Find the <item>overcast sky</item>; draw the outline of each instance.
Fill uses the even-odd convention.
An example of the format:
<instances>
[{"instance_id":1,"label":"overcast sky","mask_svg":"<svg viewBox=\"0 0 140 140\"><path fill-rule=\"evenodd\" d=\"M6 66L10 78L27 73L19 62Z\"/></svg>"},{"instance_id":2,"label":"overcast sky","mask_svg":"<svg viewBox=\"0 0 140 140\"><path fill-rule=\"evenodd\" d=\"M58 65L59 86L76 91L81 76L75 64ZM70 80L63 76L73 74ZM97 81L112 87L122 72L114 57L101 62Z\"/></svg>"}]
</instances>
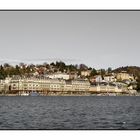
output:
<instances>
[{"instance_id":1,"label":"overcast sky","mask_svg":"<svg viewBox=\"0 0 140 140\"><path fill-rule=\"evenodd\" d=\"M0 63L7 62L12 62L12 63L21 61L24 62L35 62L37 63L46 61L47 62L61 60L65 62L74 64L79 63L83 63L91 67L98 68L106 68L110 67L114 68L127 65L140 66L140 11L0 11Z\"/></svg>"}]
</instances>

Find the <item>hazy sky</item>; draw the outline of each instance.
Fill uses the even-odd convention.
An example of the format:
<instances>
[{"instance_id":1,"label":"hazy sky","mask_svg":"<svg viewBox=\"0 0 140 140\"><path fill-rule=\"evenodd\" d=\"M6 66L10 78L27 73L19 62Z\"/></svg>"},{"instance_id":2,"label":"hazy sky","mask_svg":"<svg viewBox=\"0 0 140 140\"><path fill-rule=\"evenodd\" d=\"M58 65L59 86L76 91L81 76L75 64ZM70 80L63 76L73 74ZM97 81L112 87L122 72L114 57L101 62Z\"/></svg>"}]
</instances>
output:
<instances>
[{"instance_id":1,"label":"hazy sky","mask_svg":"<svg viewBox=\"0 0 140 140\"><path fill-rule=\"evenodd\" d=\"M70 63L84 63L89 66L97 68L106 68L110 67L115 68L120 66L124 66L131 65L140 66L140 11L0 11L0 63L6 62L37 62L37 63L45 61L49 62L59 60Z\"/></svg>"}]
</instances>

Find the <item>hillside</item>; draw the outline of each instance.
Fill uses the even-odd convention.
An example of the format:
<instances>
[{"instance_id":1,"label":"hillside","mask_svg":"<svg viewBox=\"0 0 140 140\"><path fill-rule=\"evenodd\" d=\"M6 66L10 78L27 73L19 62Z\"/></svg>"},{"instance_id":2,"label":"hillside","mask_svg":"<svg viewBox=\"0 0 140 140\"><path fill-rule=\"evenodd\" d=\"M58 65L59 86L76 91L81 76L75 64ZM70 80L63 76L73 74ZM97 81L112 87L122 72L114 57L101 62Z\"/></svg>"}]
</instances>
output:
<instances>
[{"instance_id":1,"label":"hillside","mask_svg":"<svg viewBox=\"0 0 140 140\"><path fill-rule=\"evenodd\" d=\"M140 67L134 66L127 66L125 67L120 67L116 69L115 69L111 72L119 73L117 72L125 71L130 74L132 74L136 77L137 77L138 86L138 90L140 90Z\"/></svg>"}]
</instances>

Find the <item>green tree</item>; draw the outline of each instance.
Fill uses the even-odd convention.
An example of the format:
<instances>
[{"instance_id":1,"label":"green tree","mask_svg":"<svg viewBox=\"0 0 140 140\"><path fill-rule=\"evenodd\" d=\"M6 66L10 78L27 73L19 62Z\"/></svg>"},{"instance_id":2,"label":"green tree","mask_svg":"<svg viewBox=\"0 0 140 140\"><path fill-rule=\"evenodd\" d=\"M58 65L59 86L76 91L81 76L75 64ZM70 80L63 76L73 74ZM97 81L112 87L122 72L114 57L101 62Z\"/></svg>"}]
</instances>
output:
<instances>
[{"instance_id":1,"label":"green tree","mask_svg":"<svg viewBox=\"0 0 140 140\"><path fill-rule=\"evenodd\" d=\"M2 65L0 67L0 79L5 79L6 75L7 76L4 69Z\"/></svg>"},{"instance_id":2,"label":"green tree","mask_svg":"<svg viewBox=\"0 0 140 140\"><path fill-rule=\"evenodd\" d=\"M53 62L49 64L52 66L55 66L55 63Z\"/></svg>"},{"instance_id":3,"label":"green tree","mask_svg":"<svg viewBox=\"0 0 140 140\"><path fill-rule=\"evenodd\" d=\"M108 73L111 73L112 72L112 68L110 66L107 70Z\"/></svg>"},{"instance_id":4,"label":"green tree","mask_svg":"<svg viewBox=\"0 0 140 140\"><path fill-rule=\"evenodd\" d=\"M105 75L105 69L101 69L100 72L100 73L102 76Z\"/></svg>"},{"instance_id":5,"label":"green tree","mask_svg":"<svg viewBox=\"0 0 140 140\"><path fill-rule=\"evenodd\" d=\"M140 92L140 73L137 77L137 90L139 90Z\"/></svg>"},{"instance_id":6,"label":"green tree","mask_svg":"<svg viewBox=\"0 0 140 140\"><path fill-rule=\"evenodd\" d=\"M96 69L93 68L90 74L90 76L94 76L98 74L97 73Z\"/></svg>"},{"instance_id":7,"label":"green tree","mask_svg":"<svg viewBox=\"0 0 140 140\"><path fill-rule=\"evenodd\" d=\"M15 73L16 75L20 75L20 68L17 64L15 67Z\"/></svg>"},{"instance_id":8,"label":"green tree","mask_svg":"<svg viewBox=\"0 0 140 140\"><path fill-rule=\"evenodd\" d=\"M4 67L7 68L5 67L9 67L11 66L7 63L4 63Z\"/></svg>"}]
</instances>

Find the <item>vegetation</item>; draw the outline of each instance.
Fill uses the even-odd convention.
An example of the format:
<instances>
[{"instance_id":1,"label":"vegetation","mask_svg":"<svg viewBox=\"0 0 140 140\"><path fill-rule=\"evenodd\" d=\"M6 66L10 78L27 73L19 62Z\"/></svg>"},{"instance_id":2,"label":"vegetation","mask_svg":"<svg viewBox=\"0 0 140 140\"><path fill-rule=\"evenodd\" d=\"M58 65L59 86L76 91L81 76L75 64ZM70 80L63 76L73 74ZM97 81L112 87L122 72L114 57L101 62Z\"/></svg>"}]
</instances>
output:
<instances>
[{"instance_id":1,"label":"vegetation","mask_svg":"<svg viewBox=\"0 0 140 140\"><path fill-rule=\"evenodd\" d=\"M82 64L78 65L74 65L70 64L71 65L66 65L64 62L60 61L61 62L56 61L56 63L53 62L49 64L45 63L38 65L39 64L35 65L31 64L29 65L22 63L21 63L18 65L13 66L7 63L4 64L0 66L0 79L5 79L7 76L12 77L13 75L26 76L32 76L35 72L39 73L39 75L48 73L59 72L63 72L67 73L76 72L80 75L80 74L82 70L86 70L91 69L92 71L92 68L88 68L86 65ZM94 75L96 72L95 68L94 70L93 68L92 74Z\"/></svg>"},{"instance_id":2,"label":"vegetation","mask_svg":"<svg viewBox=\"0 0 140 140\"><path fill-rule=\"evenodd\" d=\"M62 61L58 62L59 61L55 62L53 62L49 64L45 63L38 65L31 64L29 65L22 63L19 64L14 66L7 63L0 65L0 79L5 79L7 76L12 77L13 75L17 75L22 77L23 76L32 76L36 73L39 73L37 74L41 75L49 73L58 72L72 73L74 72L78 74L79 75L81 75L81 71L87 70L91 71L90 76L87 76L87 78L91 77L92 76L96 76L94 75L101 74L99 75L104 76L105 74L113 72L116 73L120 72L125 71L130 74L133 74L137 82L137 89L140 90L140 67L132 66L121 67L113 70L109 67L107 70L103 69L98 70L98 71L94 68L89 67L84 64L76 65L71 65L73 64L67 65Z\"/></svg>"},{"instance_id":3,"label":"vegetation","mask_svg":"<svg viewBox=\"0 0 140 140\"><path fill-rule=\"evenodd\" d=\"M134 66L127 66L125 67L121 67L114 70L112 71L114 72L118 73L117 72L125 71L130 74L133 74L136 79L137 83L137 90L140 90L140 67Z\"/></svg>"},{"instance_id":4,"label":"vegetation","mask_svg":"<svg viewBox=\"0 0 140 140\"><path fill-rule=\"evenodd\" d=\"M90 76L94 76L98 74L97 73L96 69L93 68L91 72Z\"/></svg>"}]
</instances>

